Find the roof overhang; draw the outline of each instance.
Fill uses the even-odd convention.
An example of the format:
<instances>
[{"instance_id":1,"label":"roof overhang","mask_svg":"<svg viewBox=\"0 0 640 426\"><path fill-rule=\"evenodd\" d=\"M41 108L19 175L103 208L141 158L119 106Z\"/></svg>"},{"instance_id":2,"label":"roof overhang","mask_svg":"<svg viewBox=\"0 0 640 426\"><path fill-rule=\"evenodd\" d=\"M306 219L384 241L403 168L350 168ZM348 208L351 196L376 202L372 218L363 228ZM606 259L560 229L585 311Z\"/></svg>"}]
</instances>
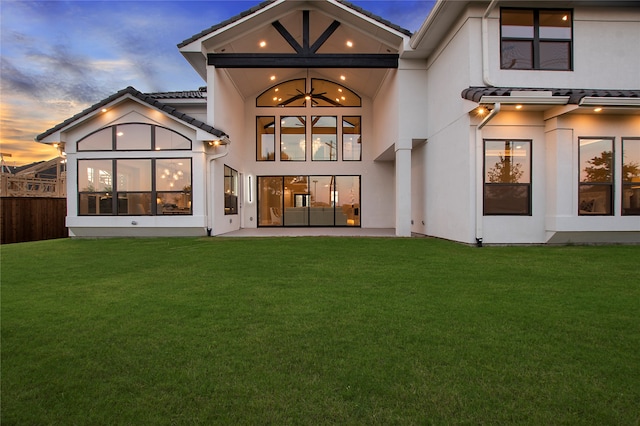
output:
<instances>
[{"instance_id":1,"label":"roof overhang","mask_svg":"<svg viewBox=\"0 0 640 426\"><path fill-rule=\"evenodd\" d=\"M229 138L225 133L199 120L181 112L170 106L166 105L149 95L142 93L132 87L128 87L120 91L97 103L59 124L34 138L36 142L51 144L63 142L62 137L63 133L83 124L99 115L107 112L111 109L127 101L132 101L154 110L162 114L167 117L195 130L197 140L207 140Z\"/></svg>"}]
</instances>

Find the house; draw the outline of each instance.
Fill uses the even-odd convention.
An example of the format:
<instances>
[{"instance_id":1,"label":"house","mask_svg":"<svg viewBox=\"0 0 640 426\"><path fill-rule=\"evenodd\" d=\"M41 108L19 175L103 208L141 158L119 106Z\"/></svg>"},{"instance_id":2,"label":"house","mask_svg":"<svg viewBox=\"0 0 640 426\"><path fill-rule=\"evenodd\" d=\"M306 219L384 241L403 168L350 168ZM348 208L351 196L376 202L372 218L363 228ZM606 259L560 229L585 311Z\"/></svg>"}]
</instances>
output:
<instances>
[{"instance_id":1,"label":"house","mask_svg":"<svg viewBox=\"0 0 640 426\"><path fill-rule=\"evenodd\" d=\"M64 144L68 161L68 225L71 236L218 235L242 228L329 227L393 228L398 236L421 234L472 244L640 243L640 5L629 1L479 1L439 0L415 34L342 0L277 0L264 2L238 16L203 31L177 45L179 50L207 84L198 91L143 94L130 86L36 137L37 142Z\"/></svg>"}]
</instances>

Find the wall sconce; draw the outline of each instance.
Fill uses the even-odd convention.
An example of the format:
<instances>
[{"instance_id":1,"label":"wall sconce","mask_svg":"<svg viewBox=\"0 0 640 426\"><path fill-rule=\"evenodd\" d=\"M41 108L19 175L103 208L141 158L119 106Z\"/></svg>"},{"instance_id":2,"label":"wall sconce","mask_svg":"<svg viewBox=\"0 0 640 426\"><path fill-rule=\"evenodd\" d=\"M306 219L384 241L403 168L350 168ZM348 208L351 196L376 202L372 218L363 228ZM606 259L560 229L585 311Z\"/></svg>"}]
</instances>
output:
<instances>
[{"instance_id":1,"label":"wall sconce","mask_svg":"<svg viewBox=\"0 0 640 426\"><path fill-rule=\"evenodd\" d=\"M252 175L248 175L247 178L247 202L251 204L253 201L253 195L252 197L253 189L253 177Z\"/></svg>"}]
</instances>

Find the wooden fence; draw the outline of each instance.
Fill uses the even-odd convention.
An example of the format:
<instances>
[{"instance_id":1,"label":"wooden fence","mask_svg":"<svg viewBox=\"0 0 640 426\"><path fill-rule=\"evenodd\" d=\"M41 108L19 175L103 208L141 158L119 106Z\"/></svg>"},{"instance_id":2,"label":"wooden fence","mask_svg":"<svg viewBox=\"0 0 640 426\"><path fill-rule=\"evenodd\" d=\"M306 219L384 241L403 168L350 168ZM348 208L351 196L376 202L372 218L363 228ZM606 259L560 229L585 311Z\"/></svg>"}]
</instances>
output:
<instances>
[{"instance_id":1,"label":"wooden fence","mask_svg":"<svg viewBox=\"0 0 640 426\"><path fill-rule=\"evenodd\" d=\"M1 197L0 201L1 243L3 244L61 238L68 237L68 231L65 225L66 209L66 198L34 197Z\"/></svg>"}]
</instances>

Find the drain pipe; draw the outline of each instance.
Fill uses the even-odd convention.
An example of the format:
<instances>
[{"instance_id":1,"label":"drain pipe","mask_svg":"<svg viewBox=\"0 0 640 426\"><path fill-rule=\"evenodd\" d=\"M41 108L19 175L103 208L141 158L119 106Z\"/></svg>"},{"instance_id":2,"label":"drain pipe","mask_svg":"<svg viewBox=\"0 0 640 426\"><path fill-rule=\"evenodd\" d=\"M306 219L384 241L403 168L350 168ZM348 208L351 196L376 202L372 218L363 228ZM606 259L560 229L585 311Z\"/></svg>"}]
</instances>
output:
<instances>
[{"instance_id":1,"label":"drain pipe","mask_svg":"<svg viewBox=\"0 0 640 426\"><path fill-rule=\"evenodd\" d=\"M205 185L205 206L206 226L207 236L211 236L212 231L213 227L213 221L210 212L210 204L212 201L210 191L211 170L211 166L212 162L216 160L224 157L229 154L229 149L230 141L227 136L223 136L223 140L225 141L226 148L224 152L210 156L207 160L206 166Z\"/></svg>"},{"instance_id":2,"label":"drain pipe","mask_svg":"<svg viewBox=\"0 0 640 426\"><path fill-rule=\"evenodd\" d=\"M476 247L483 247L483 212L482 208L483 204L483 189L484 183L483 166L484 162L483 147L482 128L488 124L500 111L501 107L501 103L495 103L493 108L490 112L478 125L475 132L476 169L475 173L476 177L475 221L476 225L475 233Z\"/></svg>"},{"instance_id":3,"label":"drain pipe","mask_svg":"<svg viewBox=\"0 0 640 426\"><path fill-rule=\"evenodd\" d=\"M486 86L490 87L494 87L494 84L491 82L489 68L489 49L488 18L498 2L498 0L492 0L482 17L481 26L482 52L482 63L483 81Z\"/></svg>"}]
</instances>

